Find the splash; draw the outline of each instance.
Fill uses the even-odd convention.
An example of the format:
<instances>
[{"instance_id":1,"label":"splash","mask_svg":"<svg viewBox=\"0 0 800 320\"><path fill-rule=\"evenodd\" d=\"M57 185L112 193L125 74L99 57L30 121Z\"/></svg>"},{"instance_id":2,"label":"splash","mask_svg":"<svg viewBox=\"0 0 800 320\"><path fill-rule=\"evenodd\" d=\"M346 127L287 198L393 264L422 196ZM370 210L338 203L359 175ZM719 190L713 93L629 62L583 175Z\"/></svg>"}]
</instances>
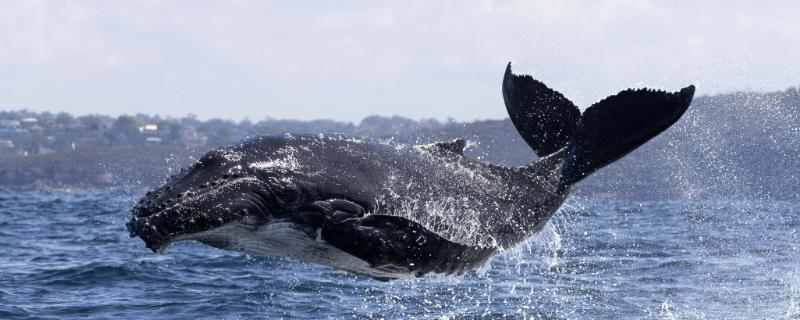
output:
<instances>
[{"instance_id":1,"label":"splash","mask_svg":"<svg viewBox=\"0 0 800 320\"><path fill-rule=\"evenodd\" d=\"M471 200L464 198L445 197L437 200L423 202L418 200L404 201L392 214L413 220L419 223L429 230L451 241L468 245L485 247L496 246L498 242L485 232L483 224L479 218L480 212L470 208Z\"/></svg>"},{"instance_id":2,"label":"splash","mask_svg":"<svg viewBox=\"0 0 800 320\"><path fill-rule=\"evenodd\" d=\"M257 170L268 171L289 172L299 170L301 167L300 163L296 157L297 150L293 147L287 147L277 151L275 158L269 160L250 163L249 167Z\"/></svg>"},{"instance_id":3,"label":"splash","mask_svg":"<svg viewBox=\"0 0 800 320\"><path fill-rule=\"evenodd\" d=\"M674 306L670 300L666 300L661 304L660 311L660 315L664 318L670 320L678 320L679 318L676 313L674 309Z\"/></svg>"},{"instance_id":4,"label":"splash","mask_svg":"<svg viewBox=\"0 0 800 320\"><path fill-rule=\"evenodd\" d=\"M788 304L784 316L788 319L800 319L800 270L795 270L790 277L792 277L788 285Z\"/></svg>"}]
</instances>

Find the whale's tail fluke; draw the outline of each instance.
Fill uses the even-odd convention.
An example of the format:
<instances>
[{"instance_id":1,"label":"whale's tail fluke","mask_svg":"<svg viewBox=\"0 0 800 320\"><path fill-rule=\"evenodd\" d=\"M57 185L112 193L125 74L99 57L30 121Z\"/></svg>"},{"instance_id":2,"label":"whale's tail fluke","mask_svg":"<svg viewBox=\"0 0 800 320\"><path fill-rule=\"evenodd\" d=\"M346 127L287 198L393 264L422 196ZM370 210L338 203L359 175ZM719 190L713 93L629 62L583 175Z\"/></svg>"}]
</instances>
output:
<instances>
[{"instance_id":1,"label":"whale's tail fluke","mask_svg":"<svg viewBox=\"0 0 800 320\"><path fill-rule=\"evenodd\" d=\"M575 183L595 171L621 158L674 124L684 113L691 103L695 89L693 85L673 93L646 89L626 90L595 103L585 110L566 155L562 181L567 184Z\"/></svg>"},{"instance_id":2,"label":"whale's tail fluke","mask_svg":"<svg viewBox=\"0 0 800 320\"><path fill-rule=\"evenodd\" d=\"M511 71L509 62L503 82L503 92L504 100L512 122L528 144L541 158L567 146L563 169L562 182L568 185L579 181L596 170L613 162L632 151L668 128L680 118L691 103L695 90L694 86L687 87L678 92L670 93L648 89L626 90L592 105L581 114L577 107L562 95L527 75L514 75Z\"/></svg>"},{"instance_id":3,"label":"whale's tail fluke","mask_svg":"<svg viewBox=\"0 0 800 320\"><path fill-rule=\"evenodd\" d=\"M511 70L511 63L509 62L504 77L502 88L504 101L511 120L515 127L526 142L536 153L540 158L551 154L567 145L574 135L581 118L581 113L575 105L561 94L528 75L514 75Z\"/></svg>"}]
</instances>

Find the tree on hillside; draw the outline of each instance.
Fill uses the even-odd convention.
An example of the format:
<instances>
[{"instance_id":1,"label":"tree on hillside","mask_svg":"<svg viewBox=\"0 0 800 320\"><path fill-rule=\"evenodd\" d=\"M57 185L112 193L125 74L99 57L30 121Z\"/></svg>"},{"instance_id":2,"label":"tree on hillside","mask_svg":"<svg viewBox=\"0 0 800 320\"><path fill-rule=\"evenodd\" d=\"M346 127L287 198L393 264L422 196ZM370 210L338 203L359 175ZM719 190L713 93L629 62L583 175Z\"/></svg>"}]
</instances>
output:
<instances>
[{"instance_id":1,"label":"tree on hillside","mask_svg":"<svg viewBox=\"0 0 800 320\"><path fill-rule=\"evenodd\" d=\"M138 118L131 116L124 115L118 117L107 133L107 137L114 145L123 145L127 144L134 145L139 145L144 143L144 139L140 133L138 128L143 124Z\"/></svg>"}]
</instances>

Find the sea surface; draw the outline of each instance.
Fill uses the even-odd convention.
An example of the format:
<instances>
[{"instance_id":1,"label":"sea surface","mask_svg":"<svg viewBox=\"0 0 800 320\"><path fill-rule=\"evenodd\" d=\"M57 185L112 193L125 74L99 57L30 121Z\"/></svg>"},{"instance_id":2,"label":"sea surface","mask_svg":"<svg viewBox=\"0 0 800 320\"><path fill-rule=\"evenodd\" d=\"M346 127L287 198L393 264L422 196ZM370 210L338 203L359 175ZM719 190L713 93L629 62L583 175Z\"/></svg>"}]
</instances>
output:
<instances>
[{"instance_id":1,"label":"sea surface","mask_svg":"<svg viewBox=\"0 0 800 320\"><path fill-rule=\"evenodd\" d=\"M383 318L494 319L498 318L597 319L800 319L800 232L800 204L791 202L696 200L639 202L616 200L570 199L542 233L524 245L501 254L478 272L461 277L433 277L384 283L325 267L277 258L256 258L191 243L174 246L164 255L151 253L138 238L130 239L124 225L135 197L110 193L0 193L0 319L168 319Z\"/></svg>"}]
</instances>

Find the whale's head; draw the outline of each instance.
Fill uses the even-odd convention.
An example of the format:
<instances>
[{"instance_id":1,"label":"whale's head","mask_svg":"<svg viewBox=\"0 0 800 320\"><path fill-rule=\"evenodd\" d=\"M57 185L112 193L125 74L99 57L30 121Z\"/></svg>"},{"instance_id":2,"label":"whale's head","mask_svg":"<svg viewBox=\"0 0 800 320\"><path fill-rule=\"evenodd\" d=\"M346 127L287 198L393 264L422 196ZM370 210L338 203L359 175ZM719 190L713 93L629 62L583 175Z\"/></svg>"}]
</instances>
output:
<instances>
[{"instance_id":1,"label":"whale's head","mask_svg":"<svg viewBox=\"0 0 800 320\"><path fill-rule=\"evenodd\" d=\"M314 210L314 203L321 195L314 190L306 187L297 176L297 160L284 148L271 148L269 152L254 150L252 144L241 144L237 146L216 149L209 152L192 165L173 176L162 186L148 192L132 209L132 216L126 224L132 237L139 236L152 251L164 251L170 244L183 240L196 240L212 246L229 249L233 246L228 237L220 237L221 230L228 229L225 233L230 234L235 231L254 230L269 224L280 224L306 232L313 232L321 210Z\"/></svg>"}]
</instances>

